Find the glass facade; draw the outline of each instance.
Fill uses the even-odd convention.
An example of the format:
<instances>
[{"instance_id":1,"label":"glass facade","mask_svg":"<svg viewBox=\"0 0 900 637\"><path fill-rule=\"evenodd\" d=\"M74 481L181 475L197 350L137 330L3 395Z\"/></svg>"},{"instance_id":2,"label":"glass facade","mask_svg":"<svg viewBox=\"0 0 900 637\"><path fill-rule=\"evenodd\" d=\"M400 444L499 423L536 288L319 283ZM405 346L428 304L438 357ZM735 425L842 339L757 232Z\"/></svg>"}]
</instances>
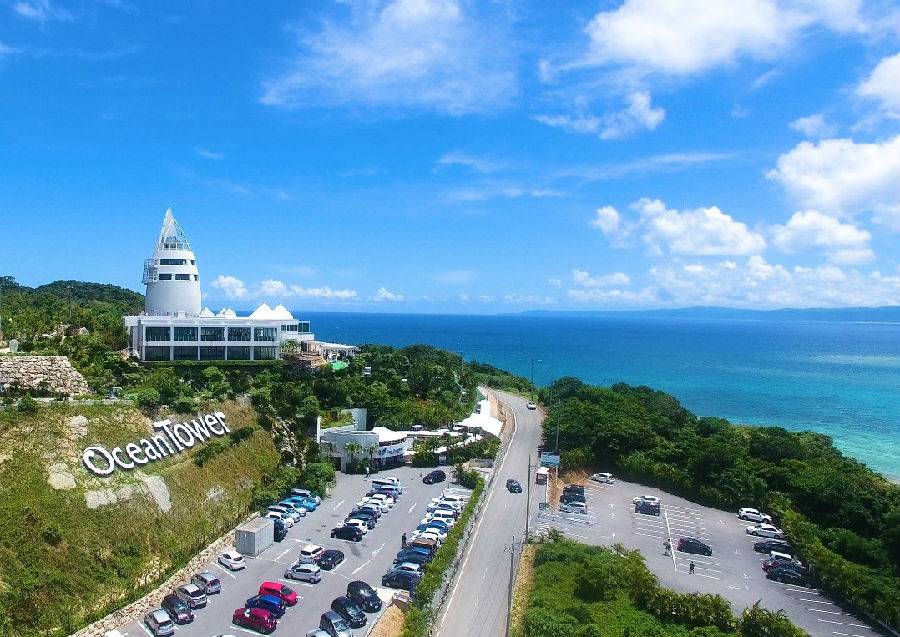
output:
<instances>
[{"instance_id":1,"label":"glass facade","mask_svg":"<svg viewBox=\"0 0 900 637\"><path fill-rule=\"evenodd\" d=\"M200 346L200 360L225 360L225 346Z\"/></svg>"},{"instance_id":2,"label":"glass facade","mask_svg":"<svg viewBox=\"0 0 900 637\"><path fill-rule=\"evenodd\" d=\"M158 274L157 279L161 281L164 280L172 280L172 274Z\"/></svg>"},{"instance_id":3,"label":"glass facade","mask_svg":"<svg viewBox=\"0 0 900 637\"><path fill-rule=\"evenodd\" d=\"M174 341L198 341L198 329L197 327L174 327Z\"/></svg>"},{"instance_id":4,"label":"glass facade","mask_svg":"<svg viewBox=\"0 0 900 637\"><path fill-rule=\"evenodd\" d=\"M198 348L195 346L173 346L173 360L198 360Z\"/></svg>"},{"instance_id":5,"label":"glass facade","mask_svg":"<svg viewBox=\"0 0 900 637\"><path fill-rule=\"evenodd\" d=\"M254 330L254 341L275 341L277 337L276 336L276 328L264 327L255 327Z\"/></svg>"},{"instance_id":6,"label":"glass facade","mask_svg":"<svg viewBox=\"0 0 900 637\"><path fill-rule=\"evenodd\" d=\"M284 332L296 332L298 331L298 327L295 323L290 325L281 325L281 331Z\"/></svg>"},{"instance_id":7,"label":"glass facade","mask_svg":"<svg viewBox=\"0 0 900 637\"><path fill-rule=\"evenodd\" d=\"M191 280L191 275L189 274L175 274L175 280L180 280L187 281Z\"/></svg>"},{"instance_id":8,"label":"glass facade","mask_svg":"<svg viewBox=\"0 0 900 637\"><path fill-rule=\"evenodd\" d=\"M202 327L200 334L200 341L225 341L225 327Z\"/></svg>"},{"instance_id":9,"label":"glass facade","mask_svg":"<svg viewBox=\"0 0 900 637\"><path fill-rule=\"evenodd\" d=\"M251 341L251 327L228 327L228 341Z\"/></svg>"},{"instance_id":10,"label":"glass facade","mask_svg":"<svg viewBox=\"0 0 900 637\"><path fill-rule=\"evenodd\" d=\"M151 361L166 361L170 360L171 352L169 346L145 346L144 360Z\"/></svg>"},{"instance_id":11,"label":"glass facade","mask_svg":"<svg viewBox=\"0 0 900 637\"><path fill-rule=\"evenodd\" d=\"M271 360L276 358L276 348L267 346L258 346L254 348L254 360Z\"/></svg>"},{"instance_id":12,"label":"glass facade","mask_svg":"<svg viewBox=\"0 0 900 637\"><path fill-rule=\"evenodd\" d=\"M250 360L250 346L229 346L227 349L227 360Z\"/></svg>"},{"instance_id":13,"label":"glass facade","mask_svg":"<svg viewBox=\"0 0 900 637\"><path fill-rule=\"evenodd\" d=\"M310 322L306 321L302 321L298 323L298 331L301 333L309 333L310 331Z\"/></svg>"},{"instance_id":14,"label":"glass facade","mask_svg":"<svg viewBox=\"0 0 900 637\"><path fill-rule=\"evenodd\" d=\"M167 341L171 340L169 327L149 326L145 328L145 341L151 342L154 341Z\"/></svg>"},{"instance_id":15,"label":"glass facade","mask_svg":"<svg viewBox=\"0 0 900 637\"><path fill-rule=\"evenodd\" d=\"M172 266L183 265L187 264L185 259L171 259L163 258L159 260L159 265L165 265Z\"/></svg>"}]
</instances>

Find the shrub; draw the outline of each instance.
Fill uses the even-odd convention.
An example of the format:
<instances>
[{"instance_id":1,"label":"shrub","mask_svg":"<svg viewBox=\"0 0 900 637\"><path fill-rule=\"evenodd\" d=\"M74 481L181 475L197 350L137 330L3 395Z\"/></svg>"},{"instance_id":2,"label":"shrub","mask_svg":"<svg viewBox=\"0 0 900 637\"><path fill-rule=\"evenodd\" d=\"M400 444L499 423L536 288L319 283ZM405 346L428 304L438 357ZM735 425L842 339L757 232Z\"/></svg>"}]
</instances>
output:
<instances>
[{"instance_id":1,"label":"shrub","mask_svg":"<svg viewBox=\"0 0 900 637\"><path fill-rule=\"evenodd\" d=\"M36 413L38 409L38 403L32 398L30 394L26 393L18 402L17 409L21 414L28 415Z\"/></svg>"}]
</instances>

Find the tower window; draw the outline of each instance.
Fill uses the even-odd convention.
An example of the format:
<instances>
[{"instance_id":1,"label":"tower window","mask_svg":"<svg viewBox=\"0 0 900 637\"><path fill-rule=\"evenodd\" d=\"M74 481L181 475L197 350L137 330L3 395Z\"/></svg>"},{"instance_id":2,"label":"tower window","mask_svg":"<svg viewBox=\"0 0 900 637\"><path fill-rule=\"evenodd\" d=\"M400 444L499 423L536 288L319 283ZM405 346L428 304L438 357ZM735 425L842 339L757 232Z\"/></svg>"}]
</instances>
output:
<instances>
[{"instance_id":1,"label":"tower window","mask_svg":"<svg viewBox=\"0 0 900 637\"><path fill-rule=\"evenodd\" d=\"M158 280L172 280L172 274L159 274L158 276Z\"/></svg>"},{"instance_id":2,"label":"tower window","mask_svg":"<svg viewBox=\"0 0 900 637\"><path fill-rule=\"evenodd\" d=\"M175 280L178 280L189 281L191 275L187 274L175 274Z\"/></svg>"},{"instance_id":3,"label":"tower window","mask_svg":"<svg viewBox=\"0 0 900 637\"><path fill-rule=\"evenodd\" d=\"M183 259L167 259L163 258L158 262L162 265L172 266L185 265L187 260Z\"/></svg>"}]
</instances>

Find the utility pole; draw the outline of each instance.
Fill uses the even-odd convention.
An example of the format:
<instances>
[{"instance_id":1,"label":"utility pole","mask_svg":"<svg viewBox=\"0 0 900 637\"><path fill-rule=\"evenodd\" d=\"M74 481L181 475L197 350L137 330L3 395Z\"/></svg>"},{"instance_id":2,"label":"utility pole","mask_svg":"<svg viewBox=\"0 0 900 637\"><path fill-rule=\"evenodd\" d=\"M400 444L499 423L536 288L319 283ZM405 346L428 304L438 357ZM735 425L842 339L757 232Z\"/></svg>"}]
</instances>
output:
<instances>
[{"instance_id":1,"label":"utility pole","mask_svg":"<svg viewBox=\"0 0 900 637\"><path fill-rule=\"evenodd\" d=\"M528 460L527 483L526 514L524 542L527 543L529 540L530 505L531 493L532 473L531 457L529 452Z\"/></svg>"},{"instance_id":2,"label":"utility pole","mask_svg":"<svg viewBox=\"0 0 900 637\"><path fill-rule=\"evenodd\" d=\"M535 396L534 387L535 389L534 380L534 365L537 361L538 363L543 362L542 359L531 359L529 360L531 367L531 400L534 401Z\"/></svg>"},{"instance_id":3,"label":"utility pole","mask_svg":"<svg viewBox=\"0 0 900 637\"><path fill-rule=\"evenodd\" d=\"M512 542L508 547L510 554L510 568L508 592L508 606L507 619L505 633L506 637L509 637L511 620L512 597L514 582L514 570L516 545L515 536L512 536Z\"/></svg>"}]
</instances>

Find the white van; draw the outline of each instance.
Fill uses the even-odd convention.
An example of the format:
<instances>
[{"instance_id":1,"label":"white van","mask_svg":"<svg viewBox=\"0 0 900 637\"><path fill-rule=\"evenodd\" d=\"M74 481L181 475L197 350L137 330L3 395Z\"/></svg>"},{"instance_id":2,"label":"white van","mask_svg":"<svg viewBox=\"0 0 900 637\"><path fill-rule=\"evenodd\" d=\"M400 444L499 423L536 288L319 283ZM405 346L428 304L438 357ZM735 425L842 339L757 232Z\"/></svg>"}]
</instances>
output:
<instances>
[{"instance_id":1,"label":"white van","mask_svg":"<svg viewBox=\"0 0 900 637\"><path fill-rule=\"evenodd\" d=\"M587 508L585 503L579 502L560 503L559 510L561 512L573 513L582 514L587 514Z\"/></svg>"},{"instance_id":2,"label":"white van","mask_svg":"<svg viewBox=\"0 0 900 637\"><path fill-rule=\"evenodd\" d=\"M442 496L441 500L459 506L456 508L462 508L468 500L461 495L457 494L449 494L445 492Z\"/></svg>"}]
</instances>

